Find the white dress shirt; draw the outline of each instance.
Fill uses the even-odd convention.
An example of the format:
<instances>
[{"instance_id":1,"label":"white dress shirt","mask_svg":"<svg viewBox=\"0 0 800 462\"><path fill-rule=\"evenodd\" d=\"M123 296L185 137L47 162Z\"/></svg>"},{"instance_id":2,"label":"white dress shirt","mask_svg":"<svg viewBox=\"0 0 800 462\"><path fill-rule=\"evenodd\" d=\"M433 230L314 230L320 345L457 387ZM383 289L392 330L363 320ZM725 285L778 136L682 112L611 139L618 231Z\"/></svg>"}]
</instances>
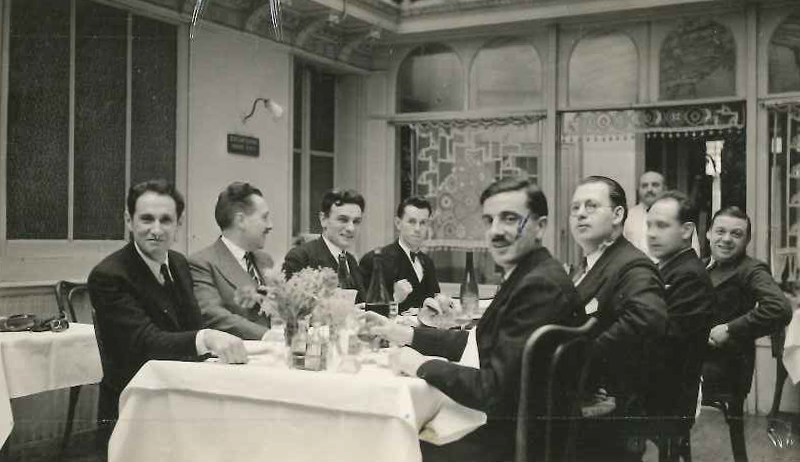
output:
<instances>
[{"instance_id":1,"label":"white dress shirt","mask_svg":"<svg viewBox=\"0 0 800 462\"><path fill-rule=\"evenodd\" d=\"M406 255L410 262L416 274L418 281L421 282L424 276L424 269L421 262L420 263L419 258L415 259L411 259L411 251L400 237L398 240L399 245Z\"/></svg>"},{"instance_id":2,"label":"white dress shirt","mask_svg":"<svg viewBox=\"0 0 800 462\"><path fill-rule=\"evenodd\" d=\"M247 251L243 249L233 242L225 237L226 236L221 236L221 240L232 254L234 258L242 269L248 274L247 262L245 258Z\"/></svg>"}]
</instances>

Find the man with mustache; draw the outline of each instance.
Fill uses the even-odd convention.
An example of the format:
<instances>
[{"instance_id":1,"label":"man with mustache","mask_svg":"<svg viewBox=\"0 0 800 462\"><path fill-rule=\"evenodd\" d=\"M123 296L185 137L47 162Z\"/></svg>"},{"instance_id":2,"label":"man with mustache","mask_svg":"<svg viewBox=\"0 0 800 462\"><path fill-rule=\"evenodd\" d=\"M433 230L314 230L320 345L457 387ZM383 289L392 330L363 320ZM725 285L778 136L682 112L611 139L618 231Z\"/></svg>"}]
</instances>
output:
<instances>
[{"instance_id":1,"label":"man with mustache","mask_svg":"<svg viewBox=\"0 0 800 462\"><path fill-rule=\"evenodd\" d=\"M628 214L624 226L623 234L627 240L643 252L655 260L657 259L650 253L648 247L646 218L648 209L651 207L655 200L666 188L664 176L660 173L655 171L647 171L642 174L639 179L638 191L639 203L628 210ZM701 256L699 242L696 231L694 229L692 236L691 246L695 251L698 256Z\"/></svg>"},{"instance_id":2,"label":"man with mustache","mask_svg":"<svg viewBox=\"0 0 800 462\"><path fill-rule=\"evenodd\" d=\"M665 335L667 311L663 284L656 268L650 259L635 247L622 235L627 213L627 202L624 190L615 180L601 176L590 176L580 182L573 195L569 210L571 234L583 251L584 259L572 276L585 313L598 319L598 334L594 341L595 359L592 372L594 385L600 390L599 395L609 394L615 401L615 409L591 430L584 432L585 441L580 445L586 460L616 462L641 460L644 448L642 439L628 438L624 424L644 415L648 383L649 364L646 352L650 349L653 341Z\"/></svg>"},{"instance_id":3,"label":"man with mustache","mask_svg":"<svg viewBox=\"0 0 800 462\"><path fill-rule=\"evenodd\" d=\"M453 443L438 446L421 442L423 461L451 461L492 462L514 459L515 430L519 393L521 357L525 342L533 331L546 324L578 325L584 320L575 290L562 266L540 242L546 230L548 209L546 198L540 189L527 179L506 178L492 184L481 193L482 215L489 252L496 264L503 269L503 280L493 301L477 324L473 344L469 332L426 328L413 328L393 323L376 313L367 313L367 320L373 325L372 332L399 345L409 345L400 349L393 361L404 374L422 378L462 405L487 412L488 420L485 425ZM478 367L463 366L456 362L470 349L477 349ZM542 444L531 444L534 448L542 449Z\"/></svg>"},{"instance_id":4,"label":"man with mustache","mask_svg":"<svg viewBox=\"0 0 800 462\"><path fill-rule=\"evenodd\" d=\"M751 237L751 225L749 217L739 207L725 207L714 214L711 226L707 234L711 249L711 257L706 267L712 281L716 297L713 313L712 328L708 337L708 350L703 368L703 393L711 393L718 390L732 391L743 398L749 393L754 369L755 339L772 333L788 324L792 316L791 307L773 278L767 264L746 255L746 247ZM741 415L743 410L739 407L730 411L729 415ZM742 425L741 419L733 419L729 426ZM743 454L746 448L739 448Z\"/></svg>"},{"instance_id":5,"label":"man with mustache","mask_svg":"<svg viewBox=\"0 0 800 462\"><path fill-rule=\"evenodd\" d=\"M398 206L394 221L400 237L395 241L383 247L380 255L386 287L393 288L395 302L399 302L399 312L401 313L412 307L420 308L425 299L439 293L440 289L433 260L420 250L427 238L432 208L427 200L419 196L412 196L402 201ZM371 251L362 258L360 263L366 287L370 287L375 252Z\"/></svg>"},{"instance_id":6,"label":"man with mustache","mask_svg":"<svg viewBox=\"0 0 800 462\"><path fill-rule=\"evenodd\" d=\"M358 262L348 250L352 248L358 236L363 217L365 206L365 200L361 194L353 190L342 190L334 188L323 195L319 216L322 232L320 238L300 245L293 248L287 253L283 265L283 270L287 278L291 278L294 274L304 268L311 267L315 268L326 267L336 270L343 264L347 273L350 287L342 287L348 289L354 289L358 291L356 301L361 302L365 300L365 287Z\"/></svg>"},{"instance_id":7,"label":"man with mustache","mask_svg":"<svg viewBox=\"0 0 800 462\"><path fill-rule=\"evenodd\" d=\"M185 205L182 195L165 180L152 180L131 186L127 195L125 221L132 238L126 246L108 256L93 269L88 278L88 288L92 304L95 309L98 343L102 345L104 375L99 387L98 412L98 444L104 449L118 416L119 394L147 360L195 360L208 353L218 356L221 361L231 363L246 363L247 357L242 340L228 333L212 329L203 329L200 312L192 288L192 279L186 259L180 253L170 250L182 221Z\"/></svg>"},{"instance_id":8,"label":"man with mustache","mask_svg":"<svg viewBox=\"0 0 800 462\"><path fill-rule=\"evenodd\" d=\"M272 258L263 251L266 237L272 229L269 208L260 190L247 183L234 182L219 194L215 209L215 218L222 234L212 245L192 255L189 260L194 286L194 292L199 304L205 326L231 333L243 339L254 340L263 339L269 328L268 319L259 313L259 305L241 306L237 301L237 292L247 288L255 288L263 283L262 268L271 268L273 264Z\"/></svg>"}]
</instances>

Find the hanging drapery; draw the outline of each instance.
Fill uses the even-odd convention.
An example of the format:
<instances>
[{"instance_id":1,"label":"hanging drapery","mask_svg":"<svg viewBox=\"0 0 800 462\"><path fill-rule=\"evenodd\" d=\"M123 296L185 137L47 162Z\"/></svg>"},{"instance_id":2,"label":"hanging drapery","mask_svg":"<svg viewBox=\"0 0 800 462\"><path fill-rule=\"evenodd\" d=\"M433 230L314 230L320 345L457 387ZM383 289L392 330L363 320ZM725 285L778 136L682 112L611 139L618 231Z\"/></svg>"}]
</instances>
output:
<instances>
[{"instance_id":1,"label":"hanging drapery","mask_svg":"<svg viewBox=\"0 0 800 462\"><path fill-rule=\"evenodd\" d=\"M700 136L734 130L744 129L745 117L745 103L729 103L699 104L695 105L621 110L607 110L565 113L561 139L566 142L577 142L580 137L587 137L595 141L632 139L638 134L667 137Z\"/></svg>"},{"instance_id":2,"label":"hanging drapery","mask_svg":"<svg viewBox=\"0 0 800 462\"><path fill-rule=\"evenodd\" d=\"M434 204L434 214L432 220L432 235L426 246L431 250L485 250L484 231L481 219L480 193L490 184L498 179L513 176L525 176L537 181L541 154L541 114L503 118L428 120L401 123L413 130L411 168L413 176L412 192L426 197Z\"/></svg>"},{"instance_id":3,"label":"hanging drapery","mask_svg":"<svg viewBox=\"0 0 800 462\"><path fill-rule=\"evenodd\" d=\"M797 186L800 175L800 101L776 101L761 103L769 112L770 138L769 149L771 158L770 182L771 186L770 235L771 264L772 274L776 277L793 281L800 281L800 220L795 212L800 206L800 190Z\"/></svg>"}]
</instances>

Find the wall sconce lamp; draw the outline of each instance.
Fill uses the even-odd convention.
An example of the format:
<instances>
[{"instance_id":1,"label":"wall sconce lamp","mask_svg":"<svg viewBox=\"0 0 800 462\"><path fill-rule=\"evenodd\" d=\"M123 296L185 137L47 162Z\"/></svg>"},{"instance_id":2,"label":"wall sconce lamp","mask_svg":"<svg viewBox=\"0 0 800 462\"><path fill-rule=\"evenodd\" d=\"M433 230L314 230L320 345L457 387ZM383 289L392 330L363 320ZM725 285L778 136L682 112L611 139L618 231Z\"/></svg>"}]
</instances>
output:
<instances>
[{"instance_id":1,"label":"wall sconce lamp","mask_svg":"<svg viewBox=\"0 0 800 462\"><path fill-rule=\"evenodd\" d=\"M271 113L274 119L278 119L281 118L284 112L284 108L280 105L269 98L265 98L259 97L254 100L252 106L251 110L249 114L245 115L242 121L244 125L248 119L254 115L258 103L261 102L263 103L265 108Z\"/></svg>"}]
</instances>

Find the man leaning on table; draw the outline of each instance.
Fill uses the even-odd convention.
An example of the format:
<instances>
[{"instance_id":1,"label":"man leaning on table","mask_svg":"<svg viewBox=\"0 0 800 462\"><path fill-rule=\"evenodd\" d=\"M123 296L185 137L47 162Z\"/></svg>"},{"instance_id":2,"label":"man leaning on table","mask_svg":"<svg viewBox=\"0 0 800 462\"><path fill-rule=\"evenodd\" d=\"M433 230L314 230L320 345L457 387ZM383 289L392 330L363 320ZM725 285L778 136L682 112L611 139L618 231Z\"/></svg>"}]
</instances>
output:
<instances>
[{"instance_id":1,"label":"man leaning on table","mask_svg":"<svg viewBox=\"0 0 800 462\"><path fill-rule=\"evenodd\" d=\"M104 376L100 384L98 408L98 442L101 448L106 444L118 415L118 403L121 392L145 362L149 360L195 360L202 355L213 353L223 361L231 363L245 363L247 358L242 340L228 333L202 328L200 312L192 290L192 281L189 267L184 256L170 249L180 225L185 204L182 195L165 180L150 180L130 187L126 201L125 222L132 238L126 246L105 258L90 272L88 286L92 304L96 310L98 342L103 346Z\"/></svg>"},{"instance_id":2,"label":"man leaning on table","mask_svg":"<svg viewBox=\"0 0 800 462\"><path fill-rule=\"evenodd\" d=\"M284 258L283 270L288 279L297 272L308 267L314 268L327 267L337 271L340 265L344 264L350 286L344 288L357 290L357 302L363 302L365 295L365 288L358 262L350 251L358 236L362 221L365 204L363 196L355 190L342 190L335 188L328 191L323 195L319 216L322 232L320 238L302 244L291 249Z\"/></svg>"},{"instance_id":3,"label":"man leaning on table","mask_svg":"<svg viewBox=\"0 0 800 462\"><path fill-rule=\"evenodd\" d=\"M433 260L420 250L428 235L432 207L427 200L419 196L411 196L402 201L398 206L394 224L399 233L398 239L382 248L380 255L386 287L393 288L394 298L399 304L399 312L401 313L413 307L420 308L424 300L439 293L440 289ZM365 282L364 286L369 288L375 255L374 251L369 251L361 260L360 265Z\"/></svg>"},{"instance_id":4,"label":"man leaning on table","mask_svg":"<svg viewBox=\"0 0 800 462\"><path fill-rule=\"evenodd\" d=\"M373 332L397 344L410 346L399 351L396 361L403 373L422 378L462 405L487 412L488 420L485 425L455 442L440 446L420 442L424 461L487 461L512 460L515 440L515 423L519 393L521 355L525 341L536 328L548 324L578 325L583 319L577 294L562 266L541 243L547 222L548 207L544 193L527 179L507 178L490 185L481 195L486 240L491 257L504 271L503 280L494 299L475 329L479 368L456 364L468 346L469 332L423 328L416 329L392 323L376 313L367 313Z\"/></svg>"},{"instance_id":5,"label":"man leaning on table","mask_svg":"<svg viewBox=\"0 0 800 462\"><path fill-rule=\"evenodd\" d=\"M262 268L271 268L273 264L272 258L263 250L266 238L272 228L269 208L260 190L247 183L234 182L219 194L215 210L215 219L221 230L221 236L211 245L190 256L189 262L194 286L194 293L199 305L204 326L231 333L243 339L254 340L262 339L269 330L268 319L260 313L259 305L241 306L236 294L238 290L257 287L263 283Z\"/></svg>"}]
</instances>

